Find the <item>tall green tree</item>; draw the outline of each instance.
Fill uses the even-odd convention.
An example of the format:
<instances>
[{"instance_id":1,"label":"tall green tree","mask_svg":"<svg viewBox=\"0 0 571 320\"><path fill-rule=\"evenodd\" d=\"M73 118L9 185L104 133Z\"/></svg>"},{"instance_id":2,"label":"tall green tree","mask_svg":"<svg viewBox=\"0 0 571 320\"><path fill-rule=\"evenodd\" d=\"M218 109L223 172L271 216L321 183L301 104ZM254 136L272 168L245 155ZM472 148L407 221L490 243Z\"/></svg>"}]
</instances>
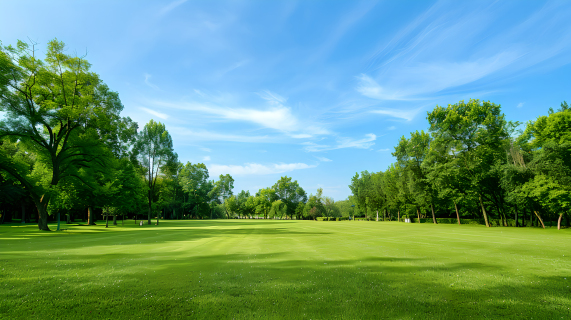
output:
<instances>
[{"instance_id":1,"label":"tall green tree","mask_svg":"<svg viewBox=\"0 0 571 320\"><path fill-rule=\"evenodd\" d=\"M122 145L116 142L122 140L121 128L132 128L132 122L119 116L123 107L116 92L111 91L98 75L90 70L91 66L85 58L66 54L64 43L54 39L48 43L44 61L37 57L35 46L19 41L16 47L4 46L0 48L0 110L7 115L0 121L0 138L8 137L13 141L18 141L24 150L35 153L37 165L31 170L21 170L14 159L4 154L0 155L0 169L6 172L19 181L29 194L38 209L38 226L40 230L49 230L47 223L47 207L59 182L72 177L80 179L78 172L80 168L105 168L105 161L99 149ZM36 184L32 173L36 168L43 167L49 181L47 184Z\"/></svg>"},{"instance_id":2,"label":"tall green tree","mask_svg":"<svg viewBox=\"0 0 571 320\"><path fill-rule=\"evenodd\" d=\"M500 178L497 171L491 170L495 165L505 160L505 144L508 140L507 123L499 105L489 102L472 99L468 102L460 101L459 103L443 107L437 106L433 111L428 113L428 120L430 124L430 131L433 132L434 138L450 145L450 152L454 154L454 160L456 167L461 168L461 177L470 183L465 187L471 189L462 191L476 193L479 199L486 226L490 226L487 212L484 204L484 200L491 202L496 208L500 216L504 215L504 191L501 187Z\"/></svg>"},{"instance_id":3,"label":"tall green tree","mask_svg":"<svg viewBox=\"0 0 571 320\"><path fill-rule=\"evenodd\" d=\"M150 120L139 134L134 149L134 155L137 159L144 170L144 174L148 187L148 219L147 224L151 224L152 205L155 194L155 188L158 177L161 173L162 168L170 162L174 162L177 156L173 149L172 138L166 129L164 124Z\"/></svg>"}]
</instances>

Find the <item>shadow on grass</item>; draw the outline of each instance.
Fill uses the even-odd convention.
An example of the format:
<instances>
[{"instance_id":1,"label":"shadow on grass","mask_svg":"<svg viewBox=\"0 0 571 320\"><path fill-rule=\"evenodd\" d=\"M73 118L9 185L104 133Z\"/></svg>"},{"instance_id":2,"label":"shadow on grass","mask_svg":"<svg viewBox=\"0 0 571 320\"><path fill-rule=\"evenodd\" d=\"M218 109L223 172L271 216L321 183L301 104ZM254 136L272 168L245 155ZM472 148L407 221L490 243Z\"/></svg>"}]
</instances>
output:
<instances>
[{"instance_id":1,"label":"shadow on grass","mask_svg":"<svg viewBox=\"0 0 571 320\"><path fill-rule=\"evenodd\" d=\"M190 316L201 318L359 318L432 319L499 318L515 319L535 317L549 319L569 319L569 296L562 279L554 277L534 277L532 281L515 282L506 280L482 284L469 275L499 271L497 266L481 263L455 263L438 267L426 267L427 260L392 257L367 257L357 260L303 260L289 259L290 253L208 255L190 257L170 252L149 255L131 254L108 254L97 257L67 255L56 262L46 264L44 275L32 279L25 276L25 269L19 271L21 278L17 280L4 273L2 279L4 287L0 292L0 314L19 315L32 311L68 319L97 311L88 317L99 318L116 317L119 311L129 315L158 318L186 318ZM44 303L34 301L40 297ZM31 301L31 292L36 293Z\"/></svg>"}]
</instances>

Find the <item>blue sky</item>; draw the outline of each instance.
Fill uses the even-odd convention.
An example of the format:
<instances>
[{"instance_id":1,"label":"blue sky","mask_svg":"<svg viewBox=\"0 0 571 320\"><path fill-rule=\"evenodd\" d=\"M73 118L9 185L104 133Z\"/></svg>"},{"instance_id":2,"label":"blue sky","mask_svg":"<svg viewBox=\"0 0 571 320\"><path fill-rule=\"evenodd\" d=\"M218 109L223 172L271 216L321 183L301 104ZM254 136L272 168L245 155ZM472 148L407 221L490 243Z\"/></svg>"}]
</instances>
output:
<instances>
[{"instance_id":1,"label":"blue sky","mask_svg":"<svg viewBox=\"0 0 571 320\"><path fill-rule=\"evenodd\" d=\"M32 39L40 44L40 53L48 41L56 37L65 42L71 53L86 54L94 69L113 90L118 91L125 108L123 114L137 121L141 127L151 119L165 123L173 138L176 151L183 162L205 162L212 177L229 172L235 179L235 192L245 189L253 192L272 185L283 175L293 176L309 194L322 187L325 194L341 201L351 194L348 185L355 172L385 170L395 159L390 155L400 136L427 128L426 113L436 105L445 105L474 98L500 103L509 120L528 121L546 113L549 107L557 108L563 100L570 100L571 70L571 2L517 1L188 1L21 1L0 3L0 40L5 44L15 44L17 39Z\"/></svg>"}]
</instances>

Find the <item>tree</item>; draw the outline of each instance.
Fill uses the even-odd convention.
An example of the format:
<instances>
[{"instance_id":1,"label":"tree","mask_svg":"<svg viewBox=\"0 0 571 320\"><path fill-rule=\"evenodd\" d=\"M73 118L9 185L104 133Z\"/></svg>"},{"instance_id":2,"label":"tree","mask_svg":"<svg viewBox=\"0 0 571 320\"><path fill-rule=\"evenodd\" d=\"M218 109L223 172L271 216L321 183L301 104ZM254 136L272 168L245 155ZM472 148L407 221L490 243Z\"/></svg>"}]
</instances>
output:
<instances>
[{"instance_id":1,"label":"tree","mask_svg":"<svg viewBox=\"0 0 571 320\"><path fill-rule=\"evenodd\" d=\"M273 202L277 200L277 196L275 190L271 188L267 188L263 189L260 189L256 195L255 199L256 209L256 214L263 214L264 218L267 219Z\"/></svg>"},{"instance_id":2,"label":"tree","mask_svg":"<svg viewBox=\"0 0 571 320\"><path fill-rule=\"evenodd\" d=\"M429 134L422 131L411 132L410 140L403 136L400 140L393 154L401 165L406 168L411 177L408 182L408 186L418 210L418 207L426 206L430 206L434 225L437 223L434 210L435 192L431 184L427 178L427 171L423 163L428 156L431 143L431 139Z\"/></svg>"},{"instance_id":3,"label":"tree","mask_svg":"<svg viewBox=\"0 0 571 320\"><path fill-rule=\"evenodd\" d=\"M332 217L340 217L341 213L333 198L329 197L324 197L324 204L323 202L325 216L329 218Z\"/></svg>"},{"instance_id":4,"label":"tree","mask_svg":"<svg viewBox=\"0 0 571 320\"><path fill-rule=\"evenodd\" d=\"M280 219L287 214L287 205L281 200L275 200L271 205L270 214L269 212L270 217L272 217Z\"/></svg>"},{"instance_id":5,"label":"tree","mask_svg":"<svg viewBox=\"0 0 571 320\"><path fill-rule=\"evenodd\" d=\"M461 170L461 177L469 182L464 193L471 192L476 193L479 199L486 226L490 226L487 213L484 204L484 199L490 202L497 208L499 216L504 216L504 195L500 185L500 178L497 171L492 170L493 166L505 160L505 144L507 140L507 131L505 117L501 112L500 106L490 102L471 99L467 104L463 101L445 108L438 106L432 111L428 113L428 120L435 139L447 143L450 147L450 152L454 154L455 166Z\"/></svg>"},{"instance_id":6,"label":"tree","mask_svg":"<svg viewBox=\"0 0 571 320\"><path fill-rule=\"evenodd\" d=\"M305 217L311 219L315 219L324 215L325 211L325 208L323 204L323 189L318 187L316 195L310 195L310 196L304 207L304 211L303 212Z\"/></svg>"},{"instance_id":7,"label":"tree","mask_svg":"<svg viewBox=\"0 0 571 320\"><path fill-rule=\"evenodd\" d=\"M16 160L3 153L0 158L0 168L20 182L36 205L38 212L38 226L40 230L49 230L47 223L47 208L57 186L62 180L71 178L80 179L77 171L81 168L91 168L95 170L105 167L105 160L101 155L101 148L119 146L122 138L121 128L132 128L132 121L118 116L123 107L116 92L111 91L103 82L96 73L90 71L91 66L84 57L75 57L64 53L65 49L64 43L54 39L48 43L44 62L36 56L35 44L30 45L18 40L17 47L7 46L0 48L0 111L5 112L6 116L0 123L0 138L9 137L13 142L18 141L22 148L35 154L36 163L31 170L22 170ZM33 173L38 168L43 168L48 183L36 184Z\"/></svg>"},{"instance_id":8,"label":"tree","mask_svg":"<svg viewBox=\"0 0 571 320\"><path fill-rule=\"evenodd\" d=\"M225 209L227 216L228 219L231 219L230 214L235 214L239 212L239 204L235 196L234 195L230 197L226 199L225 199L224 203Z\"/></svg>"},{"instance_id":9,"label":"tree","mask_svg":"<svg viewBox=\"0 0 571 320\"><path fill-rule=\"evenodd\" d=\"M295 210L298 204L298 203L307 201L307 195L303 188L300 187L297 181L292 182L292 178L286 176L279 179L272 188L274 189L278 198L286 205L287 209L286 215L290 216L292 219L295 214Z\"/></svg>"},{"instance_id":10,"label":"tree","mask_svg":"<svg viewBox=\"0 0 571 320\"><path fill-rule=\"evenodd\" d=\"M144 176L148 186L148 224L151 224L151 217L153 198L155 194L155 189L157 178L160 174L163 166L170 162L174 162L177 157L176 153L174 153L172 139L170 135L166 129L164 124L150 120L139 134L134 149L134 154L145 171Z\"/></svg>"}]
</instances>

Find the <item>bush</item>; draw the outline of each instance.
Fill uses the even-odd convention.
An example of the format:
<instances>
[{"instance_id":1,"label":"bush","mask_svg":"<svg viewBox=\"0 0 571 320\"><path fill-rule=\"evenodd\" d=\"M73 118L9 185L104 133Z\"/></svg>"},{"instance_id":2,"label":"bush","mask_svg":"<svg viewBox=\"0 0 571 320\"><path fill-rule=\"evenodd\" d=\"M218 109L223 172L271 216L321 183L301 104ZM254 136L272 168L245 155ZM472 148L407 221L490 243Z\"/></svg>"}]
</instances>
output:
<instances>
[{"instance_id":1,"label":"bush","mask_svg":"<svg viewBox=\"0 0 571 320\"><path fill-rule=\"evenodd\" d=\"M318 217L317 216L316 221L327 221L327 217Z\"/></svg>"}]
</instances>

